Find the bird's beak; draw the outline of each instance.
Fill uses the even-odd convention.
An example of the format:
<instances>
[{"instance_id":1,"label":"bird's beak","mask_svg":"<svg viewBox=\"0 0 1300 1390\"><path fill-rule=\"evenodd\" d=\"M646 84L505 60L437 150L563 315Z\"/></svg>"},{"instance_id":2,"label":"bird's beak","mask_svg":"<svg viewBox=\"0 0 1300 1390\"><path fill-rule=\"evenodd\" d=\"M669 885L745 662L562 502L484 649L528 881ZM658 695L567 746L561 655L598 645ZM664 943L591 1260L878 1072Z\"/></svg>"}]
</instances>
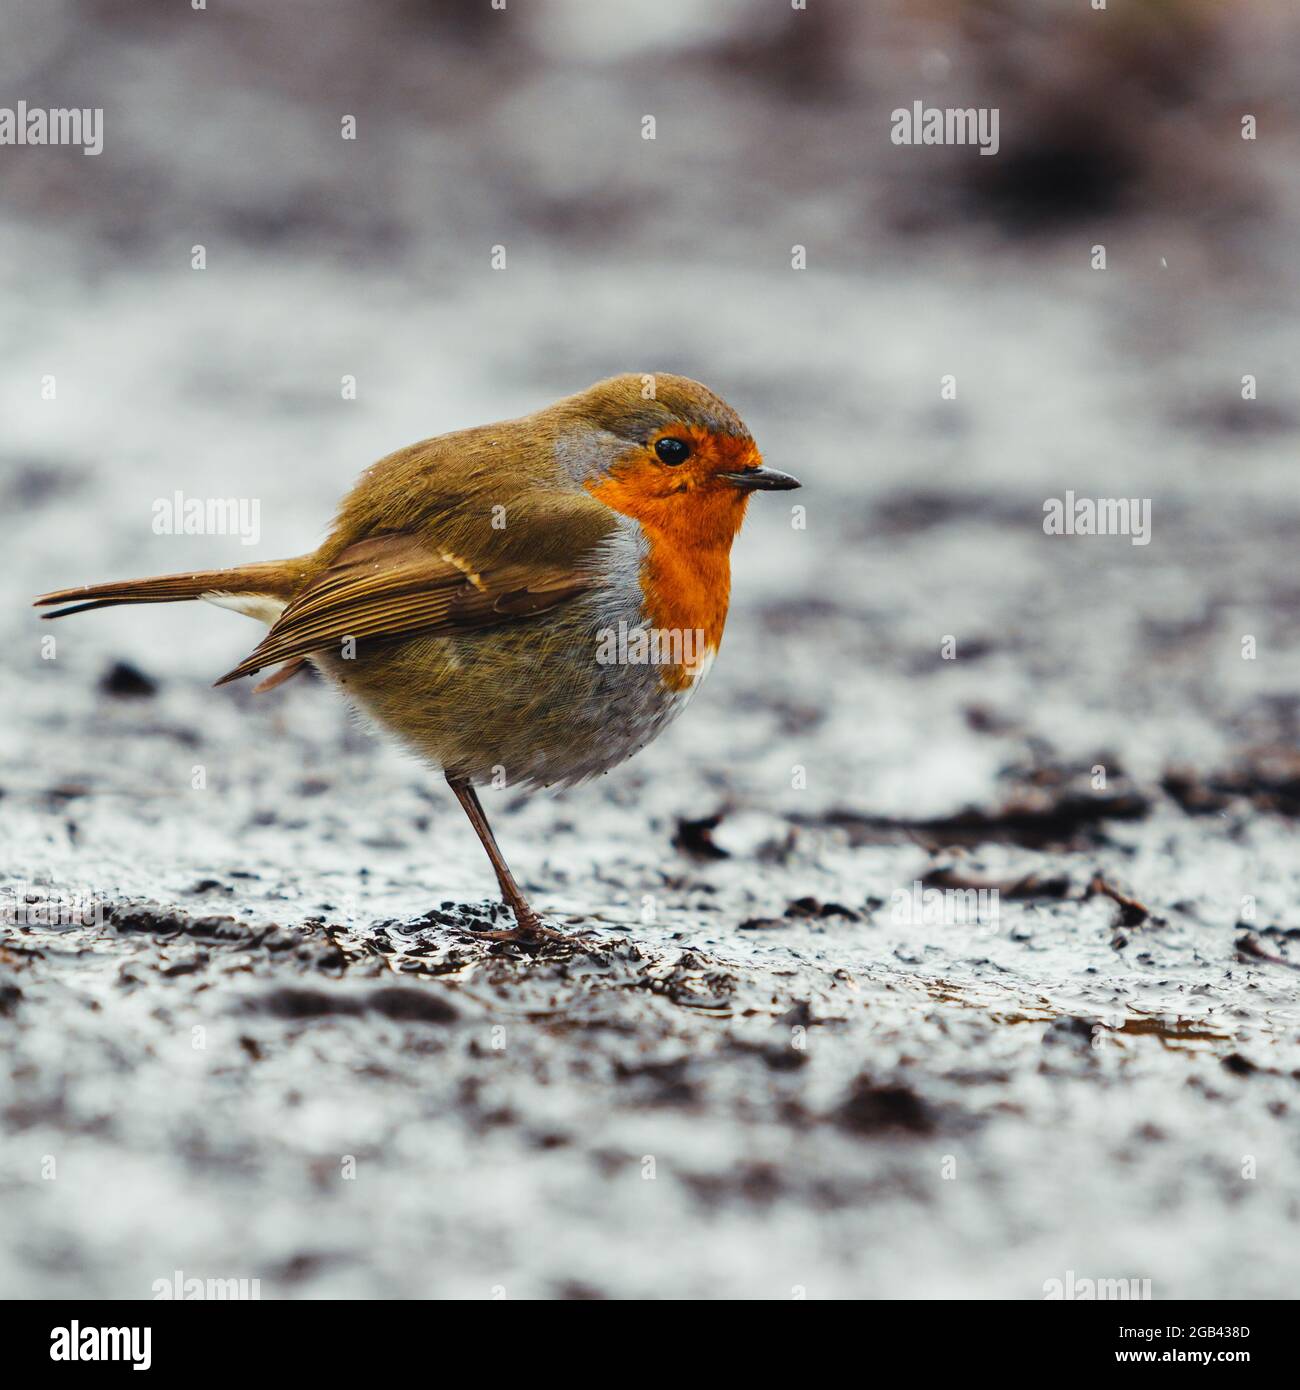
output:
<instances>
[{"instance_id":1,"label":"bird's beak","mask_svg":"<svg viewBox=\"0 0 1300 1390\"><path fill-rule=\"evenodd\" d=\"M760 466L737 472L722 472L717 475L742 491L759 490L787 490L796 489L801 486L799 480L790 475L765 466Z\"/></svg>"}]
</instances>

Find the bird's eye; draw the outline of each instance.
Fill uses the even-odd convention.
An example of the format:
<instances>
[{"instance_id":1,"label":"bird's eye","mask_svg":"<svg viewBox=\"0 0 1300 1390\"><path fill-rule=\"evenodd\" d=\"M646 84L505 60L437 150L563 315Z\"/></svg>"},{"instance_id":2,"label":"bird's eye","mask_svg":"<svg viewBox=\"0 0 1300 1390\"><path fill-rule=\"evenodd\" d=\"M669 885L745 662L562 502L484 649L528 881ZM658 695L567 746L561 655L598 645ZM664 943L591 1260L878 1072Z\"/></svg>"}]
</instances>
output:
<instances>
[{"instance_id":1,"label":"bird's eye","mask_svg":"<svg viewBox=\"0 0 1300 1390\"><path fill-rule=\"evenodd\" d=\"M655 451L658 458L664 463L670 465L678 465L682 463L690 456L691 450L689 445L683 440L671 437L662 437L655 443Z\"/></svg>"}]
</instances>

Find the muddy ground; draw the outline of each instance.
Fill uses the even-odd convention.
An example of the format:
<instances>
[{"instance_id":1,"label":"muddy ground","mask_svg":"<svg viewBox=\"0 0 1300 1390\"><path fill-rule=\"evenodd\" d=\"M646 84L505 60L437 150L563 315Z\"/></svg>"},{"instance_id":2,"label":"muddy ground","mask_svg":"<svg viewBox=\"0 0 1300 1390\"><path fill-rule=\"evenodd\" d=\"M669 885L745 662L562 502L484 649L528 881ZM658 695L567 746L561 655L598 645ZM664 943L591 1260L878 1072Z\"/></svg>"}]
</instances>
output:
<instances>
[{"instance_id":1,"label":"muddy ground","mask_svg":"<svg viewBox=\"0 0 1300 1390\"><path fill-rule=\"evenodd\" d=\"M1300 1269L1300 855L1300 605L1293 98L1276 90L1269 142L1236 141L1234 42L1281 65L1296 36L1264 3L1251 36L1215 34L1163 127L1163 87L1130 76L1088 204L1051 214L1063 195L1012 116L1050 100L1031 54L1009 67L951 33L768 34L744 5L724 24L590 34L568 4L504 37L392 4L377 35L340 9L305 27L229 5L186 26L104 3L88 33L60 8L27 12L2 63L28 96L104 105L105 153L3 150L0 514L6 518L0 707L0 1294L140 1297L171 1276L259 1279L262 1297L1040 1297L1052 1278L1150 1279L1154 1297L1288 1296ZM356 726L324 684L300 679L267 696L209 685L256 640L248 620L200 605L91 614L42 626L26 602L54 585L296 554L316 542L338 496L365 463L409 439L527 410L612 371L684 370L726 394L803 493L758 499L737 549L730 628L709 682L677 725L635 762L560 798L483 793L517 875L571 944L529 953L474 937L493 917L489 867L441 779ZM952 152L891 148L887 115L898 91L938 99L935 52L1005 105L1001 181L968 186ZM175 491L260 499L261 539L154 535L152 505ZM1065 494L1151 499L1151 539L1044 535L1043 503ZM905 910L915 886L993 892L980 919ZM23 920L24 904L76 897L91 920L71 927ZM1107 93L1108 69L1081 60L1074 91ZM359 110L361 142L341 144L338 113ZM644 110L660 111L658 140L640 140Z\"/></svg>"}]
</instances>

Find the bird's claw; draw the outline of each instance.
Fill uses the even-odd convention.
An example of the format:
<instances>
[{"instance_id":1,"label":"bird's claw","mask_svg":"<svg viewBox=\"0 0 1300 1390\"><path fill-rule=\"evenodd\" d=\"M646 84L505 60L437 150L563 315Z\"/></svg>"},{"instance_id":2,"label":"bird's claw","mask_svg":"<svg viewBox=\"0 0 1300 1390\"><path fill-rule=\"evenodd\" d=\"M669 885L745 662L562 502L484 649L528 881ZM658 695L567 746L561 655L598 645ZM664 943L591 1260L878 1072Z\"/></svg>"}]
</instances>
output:
<instances>
[{"instance_id":1,"label":"bird's claw","mask_svg":"<svg viewBox=\"0 0 1300 1390\"><path fill-rule=\"evenodd\" d=\"M526 946L538 947L549 942L561 942L569 940L565 934L545 925L537 914L528 908L520 909L515 908L516 926L509 928L474 929L474 935L482 939Z\"/></svg>"}]
</instances>

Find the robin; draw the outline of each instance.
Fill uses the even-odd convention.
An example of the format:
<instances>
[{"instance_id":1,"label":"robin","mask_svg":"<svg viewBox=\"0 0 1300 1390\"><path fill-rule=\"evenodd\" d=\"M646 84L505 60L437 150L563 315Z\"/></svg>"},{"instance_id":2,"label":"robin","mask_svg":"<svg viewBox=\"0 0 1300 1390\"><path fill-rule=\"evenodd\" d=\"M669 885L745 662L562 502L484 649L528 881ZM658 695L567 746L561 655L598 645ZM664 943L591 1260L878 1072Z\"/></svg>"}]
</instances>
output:
<instances>
[{"instance_id":1,"label":"robin","mask_svg":"<svg viewBox=\"0 0 1300 1390\"><path fill-rule=\"evenodd\" d=\"M730 551L753 491L795 489L799 481L764 465L751 434L731 407L697 381L669 374L625 374L605 380L523 418L437 436L401 449L370 466L344 500L329 536L315 552L300 558L61 590L36 599L49 618L112 605L202 599L261 620L270 630L219 685L274 668L254 689L271 690L312 663L360 708L443 772L488 855L517 927L486 935L523 942L554 935L527 902L498 847L474 786L486 781L536 787L573 785L613 767L642 749L680 713L708 670L722 637L729 602Z\"/></svg>"}]
</instances>

